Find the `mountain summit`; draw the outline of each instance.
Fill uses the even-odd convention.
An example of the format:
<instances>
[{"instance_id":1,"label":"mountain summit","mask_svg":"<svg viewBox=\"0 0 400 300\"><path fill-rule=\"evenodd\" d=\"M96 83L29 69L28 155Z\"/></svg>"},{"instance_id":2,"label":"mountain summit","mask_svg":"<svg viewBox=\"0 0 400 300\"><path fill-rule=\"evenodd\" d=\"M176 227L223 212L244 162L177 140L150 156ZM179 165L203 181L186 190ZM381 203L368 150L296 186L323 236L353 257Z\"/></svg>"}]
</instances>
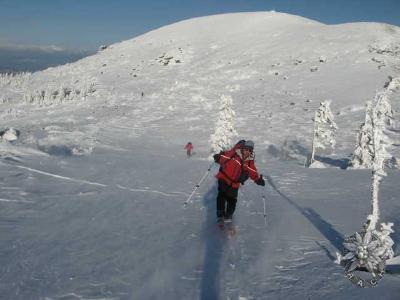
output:
<instances>
[{"instance_id":1,"label":"mountain summit","mask_svg":"<svg viewBox=\"0 0 400 300\"><path fill-rule=\"evenodd\" d=\"M279 133L278 139L297 131L302 136L308 136L309 127L302 129L303 123L308 123L319 102L331 98L335 110L355 114L383 85L389 75L395 75L399 70L400 29L394 26L372 23L357 23L337 25L326 25L300 17L276 12L258 12L210 16L187 20L163 27L133 39L109 46L97 54L74 63L19 78L12 84L3 83L2 92L4 105L1 113L6 120L30 114L33 105L46 106L71 100L77 100L73 106L81 111L82 99L99 99L90 104L90 115L94 108L102 110L105 105L134 106L135 116L136 123L145 118L154 118L157 113L179 122L185 128L187 111L196 116L201 116L201 122L191 121L192 126L207 132L209 128L202 125L212 122L220 94L228 94L233 97L235 106L246 115L255 111L261 116L253 120L254 126L277 130L274 120L267 120L270 113L275 114L273 119L283 120L289 118L289 114L295 112L297 120L285 128L286 134ZM237 125L245 136L249 133L246 128L247 120L239 115ZM20 107L17 114L14 105ZM269 129L269 139L273 138Z\"/></svg>"},{"instance_id":2,"label":"mountain summit","mask_svg":"<svg viewBox=\"0 0 400 300\"><path fill-rule=\"evenodd\" d=\"M103 47L98 53L74 63L33 73L0 76L0 235L2 243L0 250L0 293L4 299L241 299L398 299L399 276L386 274L377 287L369 290L356 288L345 276L343 267L334 263L337 253L342 253L344 237L361 229L370 211L370 170L345 169L355 147L357 130L365 119L365 104L384 88L389 76L397 79L400 74L400 28L384 24L366 23L327 25L296 16L273 12L258 12L210 16L187 20L163 27L127 41ZM233 223L235 235L227 235L215 227L217 191L213 175L219 170L209 161L216 142L235 143L241 139L252 140L257 168L265 176L266 187L257 186L249 180L240 189ZM304 163L311 149L314 115L321 102L330 104L329 116L337 125L335 150L315 153L321 168L305 168ZM399 172L393 168L381 185L380 219L394 224L395 255L399 254ZM394 157L399 157L398 120L400 92L390 94L394 121L386 131L391 137L388 147ZM189 140L194 145L189 159L184 148ZM11 140L2 137L11 131L16 133Z\"/></svg>"}]
</instances>

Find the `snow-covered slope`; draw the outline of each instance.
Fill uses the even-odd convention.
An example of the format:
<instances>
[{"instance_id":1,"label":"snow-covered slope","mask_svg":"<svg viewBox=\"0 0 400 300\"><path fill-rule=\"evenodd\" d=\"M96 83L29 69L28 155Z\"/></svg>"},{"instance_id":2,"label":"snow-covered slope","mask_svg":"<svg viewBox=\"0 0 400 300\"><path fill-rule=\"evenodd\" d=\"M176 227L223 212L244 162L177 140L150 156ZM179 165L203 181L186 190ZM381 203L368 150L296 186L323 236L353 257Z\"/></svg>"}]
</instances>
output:
<instances>
[{"instance_id":1,"label":"snow-covered slope","mask_svg":"<svg viewBox=\"0 0 400 300\"><path fill-rule=\"evenodd\" d=\"M354 287L343 275L343 268L333 263L335 252L340 251L343 236L359 230L370 211L370 170L341 170L354 149L357 129L364 118L366 101L373 98L390 76L397 77L400 72L400 28L384 24L360 23L329 26L299 17L273 12L261 12L211 16L183 21L109 47L97 54L72 64L11 78L3 75L0 79L0 128L13 127L20 131L19 140L0 144L0 180L1 272L0 292L8 299L237 299L374 299L397 299L399 278L388 274L375 289L367 291ZM236 218L237 236L228 239L214 228L216 190L211 175L201 186L192 204L184 210L181 205L209 166L210 137L218 117L221 95L233 98L234 125L239 138L255 140L256 163L261 173L270 175L266 190L248 182L241 190ZM332 168L306 169L302 166L311 147L313 114L322 100L330 100L338 130L335 153L317 153L316 158ZM398 170L391 170L380 189L382 220L395 222L395 230L399 233ZM393 141L392 154L398 156L396 136L400 94L392 94L392 105L395 110L395 122L391 130ZM195 156L187 160L183 147L190 140L194 145ZM262 194L267 198L267 225L264 224ZM399 243L399 235L395 232L394 241Z\"/></svg>"}]
</instances>

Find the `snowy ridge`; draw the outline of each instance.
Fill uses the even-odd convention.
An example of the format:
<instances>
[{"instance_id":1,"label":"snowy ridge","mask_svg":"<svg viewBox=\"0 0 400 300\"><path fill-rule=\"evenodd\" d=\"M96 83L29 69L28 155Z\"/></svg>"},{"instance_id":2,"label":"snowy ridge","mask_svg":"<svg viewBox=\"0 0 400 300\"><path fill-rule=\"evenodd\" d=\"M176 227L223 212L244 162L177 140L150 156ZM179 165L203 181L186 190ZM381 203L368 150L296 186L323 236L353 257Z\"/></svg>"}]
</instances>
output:
<instances>
[{"instance_id":1,"label":"snowy ridge","mask_svg":"<svg viewBox=\"0 0 400 300\"><path fill-rule=\"evenodd\" d=\"M370 189L371 171L346 168L355 150L357 130L365 119L365 104L383 88L388 76L400 77L399 60L400 28L384 24L359 23L330 26L296 16L272 12L259 12L212 16L182 21L108 47L96 54L71 64L35 73L0 77L0 131L13 127L21 132L16 141L0 141L0 176L1 296L8 299L288 299L398 299L399 274L386 274L376 288L366 290L355 287L344 275L343 267L334 263L336 252L342 253L345 235L360 229L370 212ZM241 187L234 222L237 234L229 237L215 228L216 167L205 177L187 208L182 206L209 166L210 149L216 152L220 141L227 145L243 138L255 141L255 160L259 172L266 175L267 185L264 189L249 181ZM337 126L335 149L318 150L314 158L322 168L305 168L304 164L312 149L313 125L312 119L321 102L331 98L330 107ZM393 222L394 255L399 255L399 169L386 169L387 175L379 188L380 222ZM400 92L391 86L390 100L393 112L393 124L385 130L391 135L388 150L395 158L400 156L399 128ZM189 140L194 144L193 155L189 160L183 148ZM221 113L221 98L229 101L228 109ZM266 200L266 226L263 214L263 196Z\"/></svg>"}]
</instances>

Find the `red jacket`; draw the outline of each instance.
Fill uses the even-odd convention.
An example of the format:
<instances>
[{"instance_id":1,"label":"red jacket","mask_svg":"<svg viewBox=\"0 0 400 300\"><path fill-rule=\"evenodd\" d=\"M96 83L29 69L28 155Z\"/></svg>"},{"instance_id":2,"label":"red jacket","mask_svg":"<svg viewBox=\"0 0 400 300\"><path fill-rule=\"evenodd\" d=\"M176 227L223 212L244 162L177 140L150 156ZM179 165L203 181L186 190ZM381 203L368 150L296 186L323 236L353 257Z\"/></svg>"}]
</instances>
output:
<instances>
[{"instance_id":1,"label":"red jacket","mask_svg":"<svg viewBox=\"0 0 400 300\"><path fill-rule=\"evenodd\" d=\"M244 160L243 159L239 148L235 146L233 149L221 153L218 163L222 166L216 176L217 178L223 180L227 183L234 188L238 189L240 185L240 177L242 172L246 172L253 181L257 181L260 177L254 163L254 154Z\"/></svg>"},{"instance_id":2,"label":"red jacket","mask_svg":"<svg viewBox=\"0 0 400 300\"><path fill-rule=\"evenodd\" d=\"M189 144L185 144L187 145L183 148L187 150L192 150L193 148L193 147L192 143L187 143Z\"/></svg>"}]
</instances>

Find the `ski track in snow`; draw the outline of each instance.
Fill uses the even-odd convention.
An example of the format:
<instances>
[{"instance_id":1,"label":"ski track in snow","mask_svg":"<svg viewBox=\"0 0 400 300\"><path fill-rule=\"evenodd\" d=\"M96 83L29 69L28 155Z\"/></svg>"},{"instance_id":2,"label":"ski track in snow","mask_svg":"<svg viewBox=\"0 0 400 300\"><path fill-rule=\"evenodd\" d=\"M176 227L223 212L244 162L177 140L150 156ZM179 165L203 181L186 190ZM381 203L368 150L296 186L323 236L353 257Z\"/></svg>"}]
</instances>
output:
<instances>
[{"instance_id":1,"label":"ski track in snow","mask_svg":"<svg viewBox=\"0 0 400 300\"><path fill-rule=\"evenodd\" d=\"M0 201L5 202L21 203L34 203L33 201L23 200L7 199L0 198Z\"/></svg>"},{"instance_id":2,"label":"ski track in snow","mask_svg":"<svg viewBox=\"0 0 400 300\"><path fill-rule=\"evenodd\" d=\"M142 189L132 188L126 187L118 184L114 186L106 185L101 183L93 182L85 180L68 177L55 174L31 168L28 167L15 165L15 167L27 170L36 173L47 176L53 177L59 179L75 182L102 187L116 187L123 190L127 190L133 192L155 193L158 194L165 196L174 197L177 195L182 195L187 196L187 194L182 192L167 193L151 189L145 188L147 189Z\"/></svg>"},{"instance_id":3,"label":"ski track in snow","mask_svg":"<svg viewBox=\"0 0 400 300\"><path fill-rule=\"evenodd\" d=\"M67 177L43 171L23 166L20 166L16 165L15 167L23 169L36 173L56 178L75 182L79 183L83 183L85 184L99 186L103 187L107 187L108 186L100 183L92 182L84 180Z\"/></svg>"}]
</instances>

